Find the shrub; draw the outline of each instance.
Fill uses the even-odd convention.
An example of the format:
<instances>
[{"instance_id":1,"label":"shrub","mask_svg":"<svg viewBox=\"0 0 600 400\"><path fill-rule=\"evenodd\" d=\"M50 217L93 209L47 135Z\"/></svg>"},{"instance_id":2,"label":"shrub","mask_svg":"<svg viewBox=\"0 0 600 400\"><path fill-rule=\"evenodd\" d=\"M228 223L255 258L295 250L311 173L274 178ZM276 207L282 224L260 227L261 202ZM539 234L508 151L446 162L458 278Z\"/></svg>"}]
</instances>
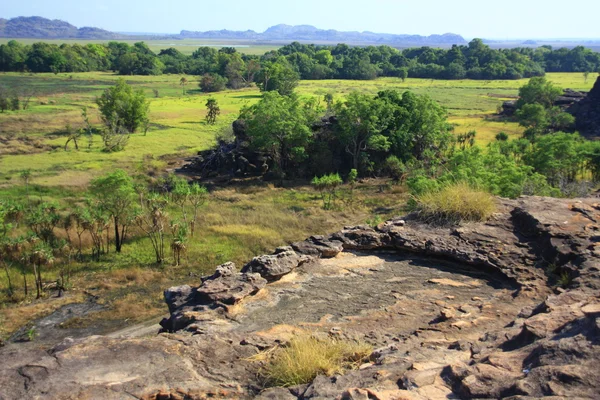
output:
<instances>
[{"instance_id":1,"label":"shrub","mask_svg":"<svg viewBox=\"0 0 600 400\"><path fill-rule=\"evenodd\" d=\"M311 183L315 188L315 189L321 193L323 204L324 209L330 209L335 202L337 194L336 190L343 182L339 174L335 173L336 174L331 174L320 177L314 177Z\"/></svg>"},{"instance_id":2,"label":"shrub","mask_svg":"<svg viewBox=\"0 0 600 400\"><path fill-rule=\"evenodd\" d=\"M208 73L203 75L199 84L200 87L203 92L217 92L225 90L227 82L227 79L217 74L213 73Z\"/></svg>"},{"instance_id":3,"label":"shrub","mask_svg":"<svg viewBox=\"0 0 600 400\"><path fill-rule=\"evenodd\" d=\"M495 210L495 203L493 197L488 193L474 188L463 182L450 184L438 190L428 191L415 196L415 207L418 214L421 219L429 223L440 225L456 224L465 221L483 221L490 217Z\"/></svg>"},{"instance_id":4,"label":"shrub","mask_svg":"<svg viewBox=\"0 0 600 400\"><path fill-rule=\"evenodd\" d=\"M309 335L294 337L287 346L278 348L273 353L262 372L265 383L269 386L282 386L287 387L311 382L318 375L330 376L334 374L341 373L345 370L355 368L370 355L372 349L369 345L359 342L343 341L335 339L318 339Z\"/></svg>"}]
</instances>

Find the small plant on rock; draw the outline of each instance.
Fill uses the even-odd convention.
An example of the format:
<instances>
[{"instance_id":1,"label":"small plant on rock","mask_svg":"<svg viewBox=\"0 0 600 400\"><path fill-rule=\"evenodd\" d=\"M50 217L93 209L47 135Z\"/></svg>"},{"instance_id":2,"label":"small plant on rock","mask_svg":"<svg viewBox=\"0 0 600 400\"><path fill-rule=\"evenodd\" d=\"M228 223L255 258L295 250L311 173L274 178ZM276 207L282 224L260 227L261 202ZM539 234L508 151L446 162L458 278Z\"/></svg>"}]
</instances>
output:
<instances>
[{"instance_id":1,"label":"small plant on rock","mask_svg":"<svg viewBox=\"0 0 600 400\"><path fill-rule=\"evenodd\" d=\"M372 351L371 345L356 341L344 341L332 338L321 339L308 335L294 337L286 346L277 348L262 354L267 356L268 361L261 373L267 386L291 386L308 383L319 375L331 376L331 375L344 373L344 371L356 368L369 357Z\"/></svg>"}]
</instances>

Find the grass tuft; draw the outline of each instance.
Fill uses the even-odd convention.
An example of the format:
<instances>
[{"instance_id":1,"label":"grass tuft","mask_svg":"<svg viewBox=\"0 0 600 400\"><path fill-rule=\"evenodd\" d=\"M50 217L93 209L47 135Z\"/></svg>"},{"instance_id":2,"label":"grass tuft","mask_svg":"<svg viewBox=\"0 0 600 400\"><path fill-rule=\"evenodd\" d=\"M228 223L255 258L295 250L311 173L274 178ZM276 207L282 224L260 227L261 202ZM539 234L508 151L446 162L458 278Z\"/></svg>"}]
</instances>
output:
<instances>
[{"instance_id":1,"label":"grass tuft","mask_svg":"<svg viewBox=\"0 0 600 400\"><path fill-rule=\"evenodd\" d=\"M270 387L276 387L280 386L287 387L311 382L318 375L330 376L335 374L342 373L346 370L356 368L371 354L372 348L367 344L356 341L344 341L332 338L322 339L308 335L295 337L284 347L277 348L272 352L266 365L262 371L262 375L265 380L265 384Z\"/></svg>"},{"instance_id":2,"label":"grass tuft","mask_svg":"<svg viewBox=\"0 0 600 400\"><path fill-rule=\"evenodd\" d=\"M472 187L465 183L456 183L443 187L442 189L428 192L415 196L416 208L419 218L428 223L436 225L453 225L462 222L474 222L485 221L494 213L496 208L493 196L486 192Z\"/></svg>"}]
</instances>

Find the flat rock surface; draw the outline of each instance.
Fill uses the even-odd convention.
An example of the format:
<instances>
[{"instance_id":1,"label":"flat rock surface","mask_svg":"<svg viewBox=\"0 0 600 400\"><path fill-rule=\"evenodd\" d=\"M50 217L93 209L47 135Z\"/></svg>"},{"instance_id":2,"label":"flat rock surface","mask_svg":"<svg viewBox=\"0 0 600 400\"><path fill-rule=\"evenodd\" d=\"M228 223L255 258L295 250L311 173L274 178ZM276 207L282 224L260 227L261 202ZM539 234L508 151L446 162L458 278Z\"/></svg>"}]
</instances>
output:
<instances>
[{"instance_id":1,"label":"flat rock surface","mask_svg":"<svg viewBox=\"0 0 600 400\"><path fill-rule=\"evenodd\" d=\"M600 229L600 208L595 199L566 200L539 198L523 198L513 201L499 200L498 212L486 223L434 228L420 223L409 215L374 228L366 226L348 227L327 237L318 237L277 250L273 255L256 258L249 275L237 273L230 263L219 266L216 273L195 285L168 289L165 294L171 316L163 321L164 333L148 338L98 336L66 340L49 349L10 344L0 349L0 399L42 398L61 399L101 398L186 399L220 398L391 399L499 398L508 396L572 398L598 398L600 393L600 317L598 233ZM256 355L301 333L363 340L375 348L369 362L341 376L319 376L311 383L299 387L264 389L258 377L262 364ZM261 283L248 288L249 278Z\"/></svg>"}]
</instances>

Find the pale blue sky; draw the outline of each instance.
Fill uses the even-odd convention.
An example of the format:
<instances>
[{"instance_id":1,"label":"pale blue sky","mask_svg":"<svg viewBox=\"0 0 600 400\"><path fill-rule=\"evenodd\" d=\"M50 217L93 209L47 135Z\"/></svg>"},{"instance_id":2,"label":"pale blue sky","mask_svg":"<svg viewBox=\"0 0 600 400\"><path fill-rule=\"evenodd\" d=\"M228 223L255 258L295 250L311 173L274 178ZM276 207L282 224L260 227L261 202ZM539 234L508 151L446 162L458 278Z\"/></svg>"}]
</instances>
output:
<instances>
[{"instance_id":1,"label":"pale blue sky","mask_svg":"<svg viewBox=\"0 0 600 400\"><path fill-rule=\"evenodd\" d=\"M295 24L310 24L325 29L349 30L429 35L435 33L453 32L467 37L504 38L600 38L600 0L576 0L572 1L556 0L497 0L492 2L483 0L361 0L306 0L302 1L268 0L231 0L221 1L191 0L27 0L23 1L1 0L0 17L8 18L37 15L48 18L65 20L77 26L93 26L115 31L177 33L181 30L203 30L222 29L243 30L250 29L262 32L268 27L280 23Z\"/></svg>"}]
</instances>

